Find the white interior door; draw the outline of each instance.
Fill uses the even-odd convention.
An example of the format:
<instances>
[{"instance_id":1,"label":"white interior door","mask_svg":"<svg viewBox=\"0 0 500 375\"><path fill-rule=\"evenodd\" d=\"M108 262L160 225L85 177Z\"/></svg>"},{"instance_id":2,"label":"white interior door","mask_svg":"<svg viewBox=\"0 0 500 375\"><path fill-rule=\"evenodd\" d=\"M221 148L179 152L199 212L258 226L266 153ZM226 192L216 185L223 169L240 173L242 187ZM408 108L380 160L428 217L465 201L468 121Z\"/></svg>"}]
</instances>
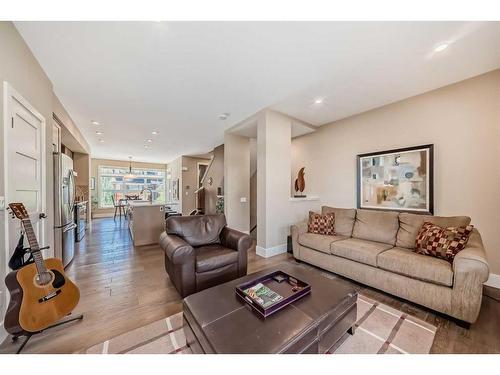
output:
<instances>
[{"instance_id":1,"label":"white interior door","mask_svg":"<svg viewBox=\"0 0 500 375\"><path fill-rule=\"evenodd\" d=\"M20 202L24 204L30 217L41 248L45 244L44 220L40 218L40 214L44 213L46 208L45 195L45 118L35 109L7 83L4 82L4 131L5 173L4 177L6 203L15 202ZM7 263L18 241L20 232L20 220L11 218L6 209L5 214L5 258ZM5 264L5 272L9 272L7 264ZM27 245L27 238L24 243Z\"/></svg>"},{"instance_id":2,"label":"white interior door","mask_svg":"<svg viewBox=\"0 0 500 375\"><path fill-rule=\"evenodd\" d=\"M45 245L44 230L44 220L40 219L40 215L45 212L45 120L26 100L16 93L14 89L7 84L7 106L10 119L10 124L5 125L7 146L7 180L7 202L19 202L23 203L28 212L39 243L41 247ZM9 256L13 251L19 237L20 221L12 218L9 222Z\"/></svg>"}]
</instances>

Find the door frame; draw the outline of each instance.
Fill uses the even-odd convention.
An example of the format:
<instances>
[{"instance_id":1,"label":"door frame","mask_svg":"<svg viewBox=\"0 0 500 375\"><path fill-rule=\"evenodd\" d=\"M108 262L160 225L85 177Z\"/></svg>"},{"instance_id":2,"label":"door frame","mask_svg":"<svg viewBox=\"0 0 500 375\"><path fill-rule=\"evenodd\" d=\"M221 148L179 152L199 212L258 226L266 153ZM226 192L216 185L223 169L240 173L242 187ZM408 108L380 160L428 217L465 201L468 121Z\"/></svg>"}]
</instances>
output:
<instances>
[{"instance_id":1,"label":"door frame","mask_svg":"<svg viewBox=\"0 0 500 375\"><path fill-rule=\"evenodd\" d=\"M210 163L210 161L206 161L208 162L197 162L197 179L196 188L195 190L199 189L201 186L198 185L200 180L200 169L200 165L203 165L207 167L203 176L201 176L203 178L207 174Z\"/></svg>"},{"instance_id":2,"label":"door frame","mask_svg":"<svg viewBox=\"0 0 500 375\"><path fill-rule=\"evenodd\" d=\"M8 130L12 122L12 104L11 99L15 100L27 110L33 114L41 123L40 141L41 145L41 167L41 190L40 195L42 212L46 212L46 162L46 121L44 116L39 112L5 80L3 83L3 106L4 116L3 120L4 128L3 140L4 154L4 191L6 206L9 201L9 166L8 137ZM9 213L6 208L4 212L5 250L6 261L5 268L6 275L9 271L8 265L9 249ZM40 225L41 225L39 242L41 246L45 246L46 225L44 220L41 220ZM2 310L2 318L4 313ZM8 299L7 294L5 299Z\"/></svg>"}]
</instances>

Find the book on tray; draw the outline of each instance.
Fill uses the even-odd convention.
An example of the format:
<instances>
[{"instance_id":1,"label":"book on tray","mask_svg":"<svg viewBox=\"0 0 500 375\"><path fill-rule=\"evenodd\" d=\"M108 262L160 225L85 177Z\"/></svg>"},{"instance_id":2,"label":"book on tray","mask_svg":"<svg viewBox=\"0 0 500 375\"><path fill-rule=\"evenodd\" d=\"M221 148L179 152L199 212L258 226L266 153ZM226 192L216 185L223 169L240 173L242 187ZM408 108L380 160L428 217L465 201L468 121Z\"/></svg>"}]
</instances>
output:
<instances>
[{"instance_id":1,"label":"book on tray","mask_svg":"<svg viewBox=\"0 0 500 375\"><path fill-rule=\"evenodd\" d=\"M259 283L249 288L244 290L245 295L246 295L263 307L266 308L279 301L283 299L283 297L277 293L272 290L268 287L261 283Z\"/></svg>"}]
</instances>

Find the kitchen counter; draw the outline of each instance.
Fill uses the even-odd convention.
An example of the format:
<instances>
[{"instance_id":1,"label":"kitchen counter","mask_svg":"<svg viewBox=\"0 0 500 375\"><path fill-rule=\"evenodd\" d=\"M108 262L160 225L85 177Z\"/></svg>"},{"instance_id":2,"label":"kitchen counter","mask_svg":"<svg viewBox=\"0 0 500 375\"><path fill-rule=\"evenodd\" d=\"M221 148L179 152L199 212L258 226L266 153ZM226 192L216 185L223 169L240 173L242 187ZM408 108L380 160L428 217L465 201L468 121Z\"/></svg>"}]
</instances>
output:
<instances>
[{"instance_id":1,"label":"kitchen counter","mask_svg":"<svg viewBox=\"0 0 500 375\"><path fill-rule=\"evenodd\" d=\"M167 204L163 203L155 203L145 200L130 200L128 201L127 201L130 206L135 207L150 206L155 207L164 206Z\"/></svg>"}]
</instances>

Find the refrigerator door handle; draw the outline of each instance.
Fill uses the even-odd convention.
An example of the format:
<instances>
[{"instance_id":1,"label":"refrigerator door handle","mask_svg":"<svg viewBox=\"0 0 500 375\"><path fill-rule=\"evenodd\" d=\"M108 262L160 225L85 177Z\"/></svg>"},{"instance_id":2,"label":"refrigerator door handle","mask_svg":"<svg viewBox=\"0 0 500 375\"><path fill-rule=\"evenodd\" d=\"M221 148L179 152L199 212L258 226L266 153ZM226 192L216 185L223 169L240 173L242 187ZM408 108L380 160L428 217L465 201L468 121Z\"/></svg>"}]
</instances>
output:
<instances>
[{"instance_id":1,"label":"refrigerator door handle","mask_svg":"<svg viewBox=\"0 0 500 375\"><path fill-rule=\"evenodd\" d=\"M69 230L73 230L78 227L77 226L75 223L71 223L71 224L66 227L68 228L64 228L63 231L64 232L71 231Z\"/></svg>"},{"instance_id":2,"label":"refrigerator door handle","mask_svg":"<svg viewBox=\"0 0 500 375\"><path fill-rule=\"evenodd\" d=\"M70 204L70 212L74 212L75 207L76 195L76 184L75 175L73 170L70 170L70 174L72 187L72 200Z\"/></svg>"}]
</instances>

